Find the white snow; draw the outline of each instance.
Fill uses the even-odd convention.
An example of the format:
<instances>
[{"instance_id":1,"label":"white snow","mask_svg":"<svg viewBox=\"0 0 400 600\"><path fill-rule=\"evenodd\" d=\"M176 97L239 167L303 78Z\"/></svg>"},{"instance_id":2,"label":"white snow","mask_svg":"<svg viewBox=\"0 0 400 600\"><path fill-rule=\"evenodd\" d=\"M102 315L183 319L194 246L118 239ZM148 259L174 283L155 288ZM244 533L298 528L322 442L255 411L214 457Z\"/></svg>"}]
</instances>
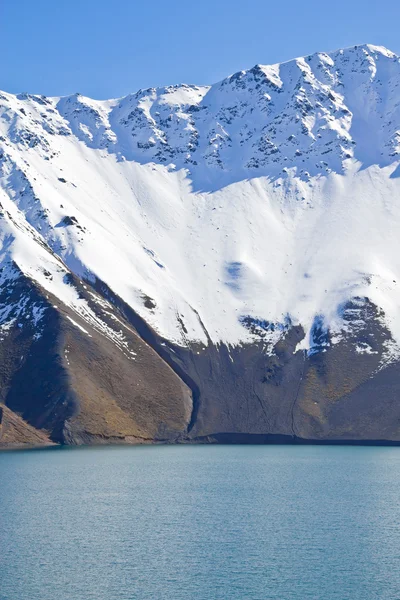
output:
<instances>
[{"instance_id":1,"label":"white snow","mask_svg":"<svg viewBox=\"0 0 400 600\"><path fill-rule=\"evenodd\" d=\"M400 59L385 48L366 45L326 54L322 53L277 65L256 67L231 76L212 86L179 86L142 90L119 100L97 101L77 95L59 99L0 93L0 200L4 213L0 223L3 262L13 260L20 270L91 322L94 318L65 277L69 269L80 278L98 277L166 338L181 345L191 341L237 344L254 339L242 318L277 324L265 332L265 340L274 344L288 319L303 326L307 335L300 347L310 349L310 331L317 315L323 316L325 324L340 332L339 306L354 296L367 297L383 309L395 342L400 341ZM146 296L156 305L146 309Z\"/></svg>"},{"instance_id":2,"label":"white snow","mask_svg":"<svg viewBox=\"0 0 400 600\"><path fill-rule=\"evenodd\" d=\"M86 329L84 328L78 323L70 317L67 314L67 319L80 330L84 333L88 335L90 337L92 337Z\"/></svg>"}]
</instances>

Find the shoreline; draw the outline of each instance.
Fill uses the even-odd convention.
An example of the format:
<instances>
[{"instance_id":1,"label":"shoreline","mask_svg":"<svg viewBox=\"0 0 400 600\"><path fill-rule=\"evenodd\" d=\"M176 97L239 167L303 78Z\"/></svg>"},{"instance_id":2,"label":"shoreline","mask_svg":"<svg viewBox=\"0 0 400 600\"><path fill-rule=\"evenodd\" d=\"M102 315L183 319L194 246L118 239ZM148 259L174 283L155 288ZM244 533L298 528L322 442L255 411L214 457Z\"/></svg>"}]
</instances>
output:
<instances>
[{"instance_id":1,"label":"shoreline","mask_svg":"<svg viewBox=\"0 0 400 600\"><path fill-rule=\"evenodd\" d=\"M318 440L306 439L282 435L258 434L214 434L190 440L182 440L173 442L169 441L158 441L158 440L143 442L114 442L107 443L102 442L89 444L61 444L56 442L45 444L0 444L0 452L25 451L54 450L75 449L108 448L155 446L191 446L196 445L201 446L208 445L239 446L254 446L259 445L270 446L352 446L375 447L396 447L400 446L400 440L386 440L382 439L374 440L353 440L349 439L337 440Z\"/></svg>"}]
</instances>

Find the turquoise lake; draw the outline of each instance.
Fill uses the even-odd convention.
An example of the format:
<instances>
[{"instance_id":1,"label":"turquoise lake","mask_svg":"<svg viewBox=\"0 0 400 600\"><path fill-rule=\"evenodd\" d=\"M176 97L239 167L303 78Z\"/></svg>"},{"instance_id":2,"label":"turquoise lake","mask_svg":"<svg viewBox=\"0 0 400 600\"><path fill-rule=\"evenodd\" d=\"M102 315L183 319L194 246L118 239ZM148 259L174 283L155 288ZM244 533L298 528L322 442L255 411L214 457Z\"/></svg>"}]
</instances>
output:
<instances>
[{"instance_id":1,"label":"turquoise lake","mask_svg":"<svg viewBox=\"0 0 400 600\"><path fill-rule=\"evenodd\" d=\"M205 600L213 599L230 600L395 600L400 598L400 448L375 447L265 446L157 446L139 447L57 449L0 453L0 600Z\"/></svg>"}]
</instances>

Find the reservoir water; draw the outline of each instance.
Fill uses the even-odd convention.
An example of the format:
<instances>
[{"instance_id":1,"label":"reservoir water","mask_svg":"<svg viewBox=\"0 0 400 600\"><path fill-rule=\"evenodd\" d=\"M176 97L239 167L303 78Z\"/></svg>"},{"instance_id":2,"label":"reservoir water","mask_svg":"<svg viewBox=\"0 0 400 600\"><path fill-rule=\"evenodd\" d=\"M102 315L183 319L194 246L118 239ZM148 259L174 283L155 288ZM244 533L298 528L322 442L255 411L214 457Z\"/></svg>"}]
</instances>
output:
<instances>
[{"instance_id":1,"label":"reservoir water","mask_svg":"<svg viewBox=\"0 0 400 600\"><path fill-rule=\"evenodd\" d=\"M0 600L312 600L395 600L400 598L400 448L374 447L268 446L157 446L58 449L0 453Z\"/></svg>"}]
</instances>

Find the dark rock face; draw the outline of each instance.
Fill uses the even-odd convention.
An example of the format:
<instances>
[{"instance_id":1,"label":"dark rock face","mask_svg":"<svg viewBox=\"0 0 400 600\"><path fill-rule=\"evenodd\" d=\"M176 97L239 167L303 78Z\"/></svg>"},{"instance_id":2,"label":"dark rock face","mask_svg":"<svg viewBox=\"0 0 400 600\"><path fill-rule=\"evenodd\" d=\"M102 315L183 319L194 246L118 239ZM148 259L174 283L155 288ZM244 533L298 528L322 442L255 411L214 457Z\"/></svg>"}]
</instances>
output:
<instances>
[{"instance_id":1,"label":"dark rock face","mask_svg":"<svg viewBox=\"0 0 400 600\"><path fill-rule=\"evenodd\" d=\"M380 311L365 299L356 298L344 307L344 316L349 326L348 332L338 344L328 346L326 352L316 353L309 357L299 391L299 398L295 408L296 435L307 439L358 440L400 440L399 363L395 362L384 367L382 361L392 336L382 324Z\"/></svg>"},{"instance_id":2,"label":"dark rock face","mask_svg":"<svg viewBox=\"0 0 400 600\"><path fill-rule=\"evenodd\" d=\"M0 348L0 358L1 402L34 427L52 433L53 440L59 441L61 433L62 423L76 411L75 396L69 387L67 373L63 366L60 354L62 342L59 314L46 297L22 274L2 287L0 298L2 305L11 307L10 320L11 326L7 332L3 333ZM43 312L43 326L39 337L38 330L31 318L35 310Z\"/></svg>"},{"instance_id":3,"label":"dark rock face","mask_svg":"<svg viewBox=\"0 0 400 600\"><path fill-rule=\"evenodd\" d=\"M399 387L399 364L395 362L385 367L381 361L393 339L382 323L382 313L365 298L355 298L340 309L346 326L340 341L334 341L330 332L324 330L321 320L317 320L312 332L313 345L308 353L295 349L305 335L301 327L288 326L283 337L270 354L260 338L252 344L232 347L209 344L206 348L194 344L186 348L175 346L157 337L156 333L101 282L97 282L96 288L112 302L137 331L173 369L192 391L193 409L186 436L186 441L232 441L241 442L254 440L295 442L303 440L318 441L400 441L398 422L400 416Z\"/></svg>"},{"instance_id":4,"label":"dark rock face","mask_svg":"<svg viewBox=\"0 0 400 600\"><path fill-rule=\"evenodd\" d=\"M24 305L41 302L46 310L41 325L41 333L38 337L33 327L14 323L0 344L1 404L6 413L43 432L49 441L66 444L176 441L186 432L192 409L191 392L172 370L135 332L128 324L124 324L124 347L111 339L120 327L122 321L116 321L112 310L107 314L77 279L71 276L71 281L95 308L108 336L89 325L69 309L36 287L21 275L13 285L13 294L25 299ZM11 445L4 433L0 431L0 445ZM15 435L11 444L25 443L22 436Z\"/></svg>"},{"instance_id":5,"label":"dark rock face","mask_svg":"<svg viewBox=\"0 0 400 600\"><path fill-rule=\"evenodd\" d=\"M181 442L258 443L344 442L357 443L400 443L400 364L394 361L383 367L382 361L392 337L382 324L382 313L365 298L356 298L341 308L346 327L339 341L324 326L318 318L311 332L312 344L308 352L296 348L304 337L303 328L289 324L273 349L267 347L254 328L254 344L231 347L218 345L180 347L163 340L139 317L101 282L96 281L93 287L71 275L68 282L76 288L102 325L100 329L89 324L21 275L2 288L0 301L18 307L25 306L3 335L0 351L1 413L0 446L55 443L71 444ZM42 310L40 327L29 321L30 309Z\"/></svg>"}]
</instances>

